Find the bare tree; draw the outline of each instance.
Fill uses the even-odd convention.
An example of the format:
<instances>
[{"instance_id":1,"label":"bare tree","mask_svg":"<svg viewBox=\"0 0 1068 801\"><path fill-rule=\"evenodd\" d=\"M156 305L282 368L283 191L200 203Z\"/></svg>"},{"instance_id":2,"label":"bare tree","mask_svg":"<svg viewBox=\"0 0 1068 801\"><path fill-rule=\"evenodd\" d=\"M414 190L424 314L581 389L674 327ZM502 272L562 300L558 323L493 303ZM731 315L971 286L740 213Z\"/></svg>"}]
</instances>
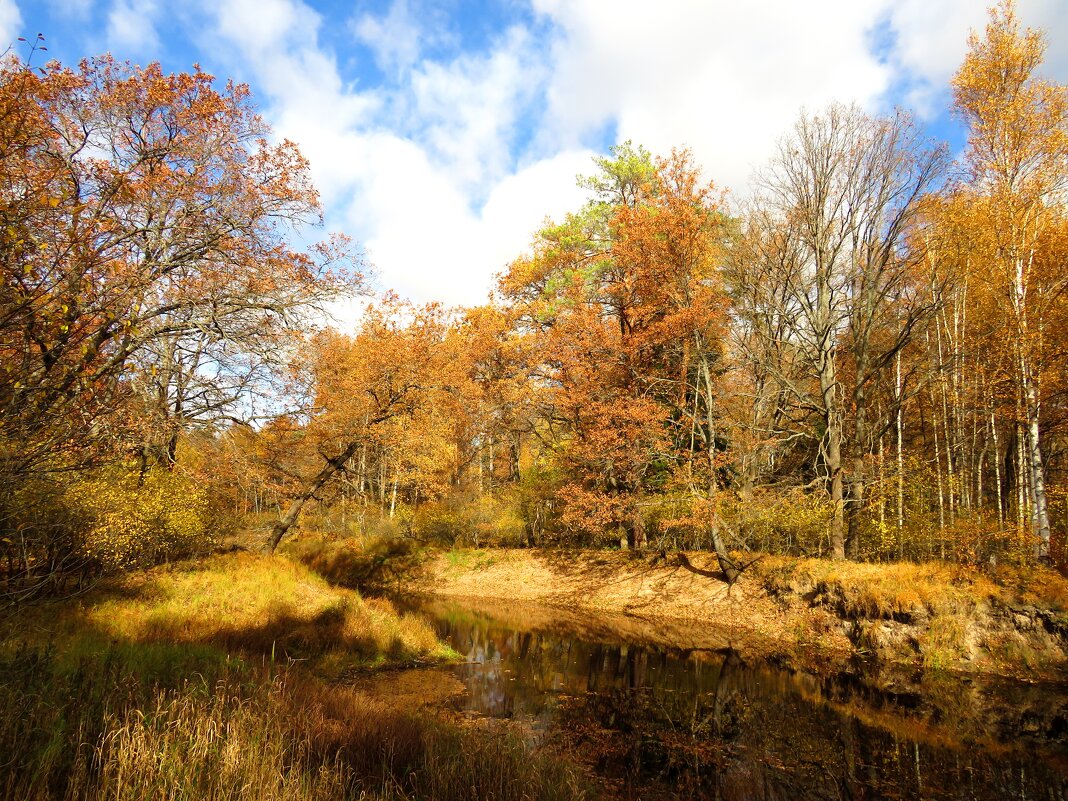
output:
<instances>
[{"instance_id":1,"label":"bare tree","mask_svg":"<svg viewBox=\"0 0 1068 801\"><path fill-rule=\"evenodd\" d=\"M909 340L918 321L931 312L932 305L910 282L906 248L907 233L919 220L923 195L937 182L946 164L945 150L928 146L905 113L876 119L853 107L833 106L818 115L803 114L760 180L761 229L765 230L762 262L776 288L765 291L765 302L773 305L776 322L789 330L776 334L779 339L788 339L816 387L809 391L795 381L789 386L818 412L821 422L819 457L833 509L830 533L833 556L844 559L848 541L854 540L866 482L866 456L872 451L872 427L868 417L871 385ZM846 528L846 459L850 468L850 538ZM850 376L843 377L843 360L848 355ZM852 432L847 426L847 408L853 412ZM771 221L779 230L767 233Z\"/></svg>"}]
</instances>

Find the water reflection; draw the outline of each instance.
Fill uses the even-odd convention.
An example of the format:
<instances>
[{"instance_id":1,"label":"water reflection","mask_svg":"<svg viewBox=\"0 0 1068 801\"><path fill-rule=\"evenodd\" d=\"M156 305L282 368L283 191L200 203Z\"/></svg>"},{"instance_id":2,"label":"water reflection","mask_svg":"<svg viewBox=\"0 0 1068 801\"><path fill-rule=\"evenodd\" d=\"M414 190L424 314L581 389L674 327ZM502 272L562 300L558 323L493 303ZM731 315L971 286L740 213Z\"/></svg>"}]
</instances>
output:
<instances>
[{"instance_id":1,"label":"water reflection","mask_svg":"<svg viewBox=\"0 0 1068 801\"><path fill-rule=\"evenodd\" d=\"M544 744L564 748L592 767L610 793L622 798L807 799L1064 799L1068 785L1068 688L1059 685L1038 687L1002 682L911 677L890 679L849 672L823 676L792 672L743 658L729 647L686 651L608 637L600 630L599 642L575 636L573 629L544 622L525 626L513 613L507 623L456 605L422 604L420 609L468 662L455 668L468 691L459 703L472 713L521 721Z\"/></svg>"}]
</instances>

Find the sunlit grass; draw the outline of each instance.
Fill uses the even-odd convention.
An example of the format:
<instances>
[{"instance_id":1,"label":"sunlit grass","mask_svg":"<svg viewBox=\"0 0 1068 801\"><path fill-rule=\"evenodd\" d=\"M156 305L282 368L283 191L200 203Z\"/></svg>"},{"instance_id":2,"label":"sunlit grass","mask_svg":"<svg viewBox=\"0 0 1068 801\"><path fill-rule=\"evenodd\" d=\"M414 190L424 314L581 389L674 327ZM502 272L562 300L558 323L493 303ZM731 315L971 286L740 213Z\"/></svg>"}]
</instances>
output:
<instances>
[{"instance_id":1,"label":"sunlit grass","mask_svg":"<svg viewBox=\"0 0 1068 801\"><path fill-rule=\"evenodd\" d=\"M186 663L199 659L213 661L227 653L251 654L280 661L294 659L309 662L329 673L390 663L449 660L458 655L437 639L429 625L419 617L399 614L388 602L364 599L357 592L333 586L304 566L285 559L251 554L231 554L127 576L75 603L52 603L31 611L8 636L9 641L21 639L39 643L56 640L67 653L90 652L102 642L136 645L130 655L152 654L151 646L164 650L186 645L194 648Z\"/></svg>"},{"instance_id":2,"label":"sunlit grass","mask_svg":"<svg viewBox=\"0 0 1068 801\"><path fill-rule=\"evenodd\" d=\"M789 591L814 592L819 600L837 607L847 617L906 618L919 614L969 613L979 604L988 602L999 595L1000 589L991 578L975 570L940 562L878 564L771 556L765 556L754 565L754 574L759 582L774 592Z\"/></svg>"},{"instance_id":3,"label":"sunlit grass","mask_svg":"<svg viewBox=\"0 0 1068 801\"><path fill-rule=\"evenodd\" d=\"M304 566L279 557L233 554L124 576L76 601L54 602L26 609L3 629L0 652L0 801L191 799L245 801L314 801L430 798L522 800L585 798L587 792L576 769L532 752L509 732L460 729L425 711L417 715L339 681L352 670L457 658L422 618L400 614L391 603L332 586Z\"/></svg>"},{"instance_id":4,"label":"sunlit grass","mask_svg":"<svg viewBox=\"0 0 1068 801\"><path fill-rule=\"evenodd\" d=\"M1002 566L986 570L941 562L874 564L765 556L753 566L754 579L774 596L785 599L804 599L808 604L832 609L840 618L857 621L857 645L869 654L884 652L879 621L893 620L915 625L899 644L890 643L891 658L920 658L925 667L937 670L962 670L979 661L996 671L1012 674L1032 674L1037 670L1059 670L1064 656L1051 638L1013 629L1014 610L1031 606L1062 621L1068 620L1068 581L1056 571L1041 566Z\"/></svg>"}]
</instances>

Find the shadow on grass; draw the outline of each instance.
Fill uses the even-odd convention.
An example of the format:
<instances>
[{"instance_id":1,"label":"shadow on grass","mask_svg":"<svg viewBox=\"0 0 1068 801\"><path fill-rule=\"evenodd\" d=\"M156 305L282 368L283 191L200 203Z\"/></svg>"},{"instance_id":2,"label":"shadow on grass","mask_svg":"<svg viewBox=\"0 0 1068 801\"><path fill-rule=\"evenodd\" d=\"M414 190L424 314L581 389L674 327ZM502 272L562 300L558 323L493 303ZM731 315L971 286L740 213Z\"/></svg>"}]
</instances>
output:
<instances>
[{"instance_id":1,"label":"shadow on grass","mask_svg":"<svg viewBox=\"0 0 1068 801\"><path fill-rule=\"evenodd\" d=\"M452 799L573 799L590 797L579 772L566 763L529 751L521 739L503 730L462 729L425 711L418 715L354 687L321 681L302 662L328 650L345 650L367 663L429 652L437 638L421 643L414 618L399 617L389 604L342 594L300 570L255 557L237 559L109 583L73 605L46 604L29 610L0 643L0 800L195 798L276 801L425 798ZM230 605L194 603L204 599L182 593L250 580L241 570L265 571L250 578L255 585L273 575L284 598L238 619Z\"/></svg>"},{"instance_id":2,"label":"shadow on grass","mask_svg":"<svg viewBox=\"0 0 1068 801\"><path fill-rule=\"evenodd\" d=\"M357 547L352 540L335 541L313 536L304 536L287 544L284 551L334 585L372 593L396 592L401 582L411 577L418 572L425 558L423 550L415 540L397 537L375 538Z\"/></svg>"}]
</instances>

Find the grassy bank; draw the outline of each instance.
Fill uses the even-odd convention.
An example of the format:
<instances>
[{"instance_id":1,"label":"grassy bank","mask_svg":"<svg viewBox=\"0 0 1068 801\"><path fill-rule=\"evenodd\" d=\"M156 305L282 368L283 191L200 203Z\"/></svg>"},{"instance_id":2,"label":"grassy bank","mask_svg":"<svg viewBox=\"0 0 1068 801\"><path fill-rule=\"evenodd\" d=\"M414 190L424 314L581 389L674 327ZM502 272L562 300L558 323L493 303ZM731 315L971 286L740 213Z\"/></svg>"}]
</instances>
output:
<instances>
[{"instance_id":1,"label":"grassy bank","mask_svg":"<svg viewBox=\"0 0 1068 801\"><path fill-rule=\"evenodd\" d=\"M506 730L458 727L445 719L405 709L338 680L353 671L453 658L422 620L398 614L391 606L330 585L304 567L282 559L237 554L126 576L76 601L54 602L23 611L6 622L0 647L0 702L7 713L0 718L0 799L309 799L567 799L587 796L578 772L549 756L532 753Z\"/></svg>"},{"instance_id":2,"label":"grassy bank","mask_svg":"<svg viewBox=\"0 0 1068 801\"><path fill-rule=\"evenodd\" d=\"M464 549L419 552L382 542L361 548L355 542L312 535L296 539L291 546L293 555L339 584L352 585L386 576L385 584L434 595L526 602L584 612L587 616L624 615L646 620L679 621L716 627L735 642L746 643L754 654L781 657L803 664L856 656L947 671L977 672L1035 678L1062 678L1068 668L1068 579L1048 568L1003 566L991 571L943 563L901 563L879 564L747 555L748 568L732 586L724 582L714 556L708 553L668 554L592 550ZM681 648L708 645L700 638L667 643Z\"/></svg>"},{"instance_id":3,"label":"grassy bank","mask_svg":"<svg viewBox=\"0 0 1068 801\"><path fill-rule=\"evenodd\" d=\"M808 609L825 610L841 621L858 652L890 661L918 661L928 668L951 670L974 670L1023 676L1061 676L1068 662L1068 581L1056 571L1043 567L1002 566L986 571L945 563L918 563L866 564L768 556L755 563L749 580L779 602L786 615Z\"/></svg>"},{"instance_id":4,"label":"grassy bank","mask_svg":"<svg viewBox=\"0 0 1068 801\"><path fill-rule=\"evenodd\" d=\"M280 663L295 659L330 679L350 670L452 658L456 655L438 641L431 629L420 618L398 614L388 602L362 598L357 592L333 586L312 571L292 561L239 552L132 574L113 581L82 600L42 605L30 611L13 634L35 642L58 641L67 655L95 649L104 641L140 646L131 651L151 652L151 646L193 654L230 653L271 658Z\"/></svg>"}]
</instances>

